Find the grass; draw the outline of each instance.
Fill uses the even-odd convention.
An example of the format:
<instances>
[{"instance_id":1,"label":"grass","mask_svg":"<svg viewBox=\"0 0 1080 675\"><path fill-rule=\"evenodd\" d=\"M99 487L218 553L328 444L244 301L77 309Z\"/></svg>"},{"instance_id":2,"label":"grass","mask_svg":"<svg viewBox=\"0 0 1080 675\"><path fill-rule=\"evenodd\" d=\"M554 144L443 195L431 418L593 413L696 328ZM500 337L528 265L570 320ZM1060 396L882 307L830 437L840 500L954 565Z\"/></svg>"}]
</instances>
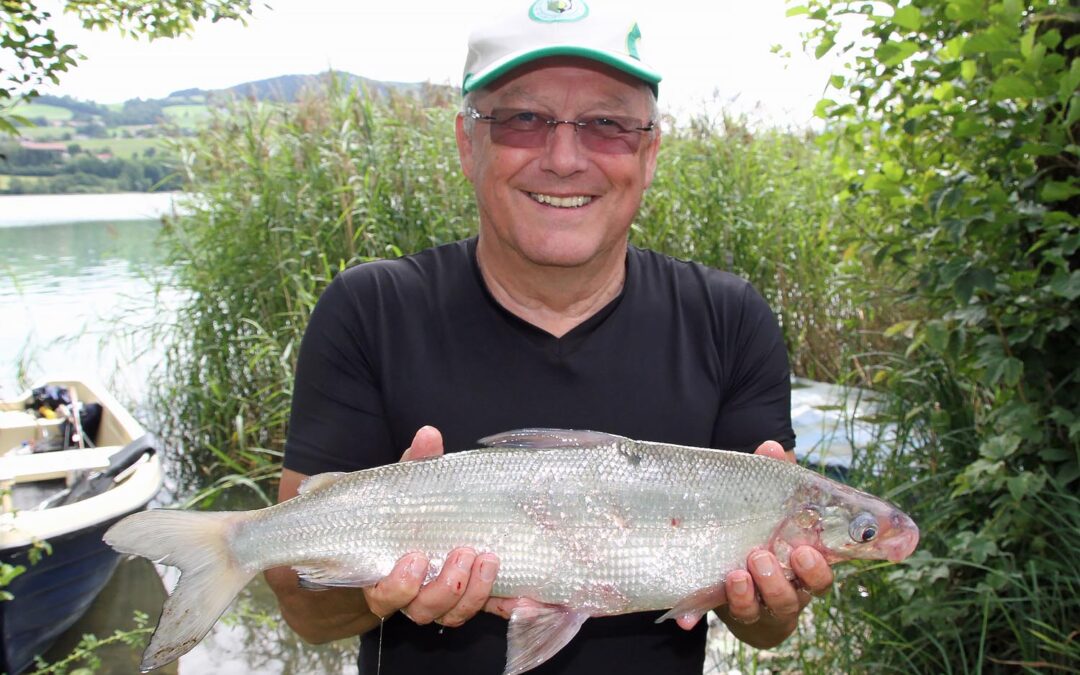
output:
<instances>
[{"instance_id":1,"label":"grass","mask_svg":"<svg viewBox=\"0 0 1080 675\"><path fill-rule=\"evenodd\" d=\"M197 104L183 104L181 105L172 105L164 107L164 112L169 122L186 129L194 129L200 124L206 121L210 116L209 108L205 105Z\"/></svg>"},{"instance_id":2,"label":"grass","mask_svg":"<svg viewBox=\"0 0 1080 675\"><path fill-rule=\"evenodd\" d=\"M48 181L48 177L26 176L12 176L4 174L0 174L0 191L9 191L12 180L17 180L27 187L44 183Z\"/></svg>"},{"instance_id":3,"label":"grass","mask_svg":"<svg viewBox=\"0 0 1080 675\"><path fill-rule=\"evenodd\" d=\"M14 108L13 114L31 119L43 118L52 121L56 120L63 121L72 119L73 115L72 111L61 107L43 104L32 103L28 104L22 104Z\"/></svg>"}]
</instances>

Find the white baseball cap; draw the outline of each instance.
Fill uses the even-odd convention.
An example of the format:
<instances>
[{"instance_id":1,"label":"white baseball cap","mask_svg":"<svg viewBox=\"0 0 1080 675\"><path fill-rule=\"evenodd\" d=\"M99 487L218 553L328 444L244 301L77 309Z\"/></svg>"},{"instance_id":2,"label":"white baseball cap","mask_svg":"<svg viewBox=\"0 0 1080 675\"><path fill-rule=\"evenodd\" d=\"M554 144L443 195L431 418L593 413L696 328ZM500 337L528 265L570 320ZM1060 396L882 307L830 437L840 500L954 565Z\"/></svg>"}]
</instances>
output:
<instances>
[{"instance_id":1,"label":"white baseball cap","mask_svg":"<svg viewBox=\"0 0 1080 675\"><path fill-rule=\"evenodd\" d=\"M464 69L463 92L467 93L483 87L509 71L537 59L553 56L575 56L598 61L647 82L656 93L661 75L642 61L639 53L641 33L636 21L618 9L618 1L588 0L534 0L516 12L474 30L469 37L469 50Z\"/></svg>"}]
</instances>

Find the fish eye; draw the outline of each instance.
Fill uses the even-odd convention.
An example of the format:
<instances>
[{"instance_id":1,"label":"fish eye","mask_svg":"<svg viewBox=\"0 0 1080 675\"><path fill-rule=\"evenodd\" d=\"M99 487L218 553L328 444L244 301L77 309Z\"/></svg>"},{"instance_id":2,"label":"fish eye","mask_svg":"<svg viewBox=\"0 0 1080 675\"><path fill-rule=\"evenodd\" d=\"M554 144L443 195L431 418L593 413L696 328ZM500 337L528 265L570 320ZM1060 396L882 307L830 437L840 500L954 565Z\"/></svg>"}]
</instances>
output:
<instances>
[{"instance_id":1,"label":"fish eye","mask_svg":"<svg viewBox=\"0 0 1080 675\"><path fill-rule=\"evenodd\" d=\"M877 519L871 514L867 512L862 512L856 516L851 522L849 532L851 539L858 543L866 543L876 539L878 532L878 528Z\"/></svg>"}]
</instances>

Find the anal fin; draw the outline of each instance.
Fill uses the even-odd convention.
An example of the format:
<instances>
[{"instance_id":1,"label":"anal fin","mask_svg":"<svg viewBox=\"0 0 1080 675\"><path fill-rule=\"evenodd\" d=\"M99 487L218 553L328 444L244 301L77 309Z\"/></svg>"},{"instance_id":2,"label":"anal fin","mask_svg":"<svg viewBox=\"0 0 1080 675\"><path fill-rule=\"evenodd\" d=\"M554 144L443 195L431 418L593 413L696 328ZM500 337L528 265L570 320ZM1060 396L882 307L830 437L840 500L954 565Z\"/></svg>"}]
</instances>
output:
<instances>
[{"instance_id":1,"label":"anal fin","mask_svg":"<svg viewBox=\"0 0 1080 675\"><path fill-rule=\"evenodd\" d=\"M562 606L529 603L525 602L512 609L508 632L507 662L503 675L516 675L536 667L548 660L564 647L577 633L582 625L589 617L588 613Z\"/></svg>"}]
</instances>

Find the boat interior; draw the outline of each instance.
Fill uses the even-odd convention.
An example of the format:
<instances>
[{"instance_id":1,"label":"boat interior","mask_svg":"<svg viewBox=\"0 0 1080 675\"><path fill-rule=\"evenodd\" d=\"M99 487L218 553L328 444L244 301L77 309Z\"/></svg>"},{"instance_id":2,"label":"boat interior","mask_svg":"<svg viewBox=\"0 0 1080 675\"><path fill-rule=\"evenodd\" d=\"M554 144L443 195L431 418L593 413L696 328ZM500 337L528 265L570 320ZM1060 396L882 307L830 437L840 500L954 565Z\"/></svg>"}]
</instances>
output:
<instances>
[{"instance_id":1,"label":"boat interior","mask_svg":"<svg viewBox=\"0 0 1080 675\"><path fill-rule=\"evenodd\" d=\"M3 512L38 508L48 498L69 486L82 472L98 470L108 466L110 454L130 440L128 432L107 406L100 406L100 421L94 434L77 433L73 443L70 438L74 416L61 414L51 410L35 410L32 406L32 397L29 392L20 398L0 401L0 498ZM73 409L100 403L94 391L80 382L52 382L66 388L73 402Z\"/></svg>"}]
</instances>

